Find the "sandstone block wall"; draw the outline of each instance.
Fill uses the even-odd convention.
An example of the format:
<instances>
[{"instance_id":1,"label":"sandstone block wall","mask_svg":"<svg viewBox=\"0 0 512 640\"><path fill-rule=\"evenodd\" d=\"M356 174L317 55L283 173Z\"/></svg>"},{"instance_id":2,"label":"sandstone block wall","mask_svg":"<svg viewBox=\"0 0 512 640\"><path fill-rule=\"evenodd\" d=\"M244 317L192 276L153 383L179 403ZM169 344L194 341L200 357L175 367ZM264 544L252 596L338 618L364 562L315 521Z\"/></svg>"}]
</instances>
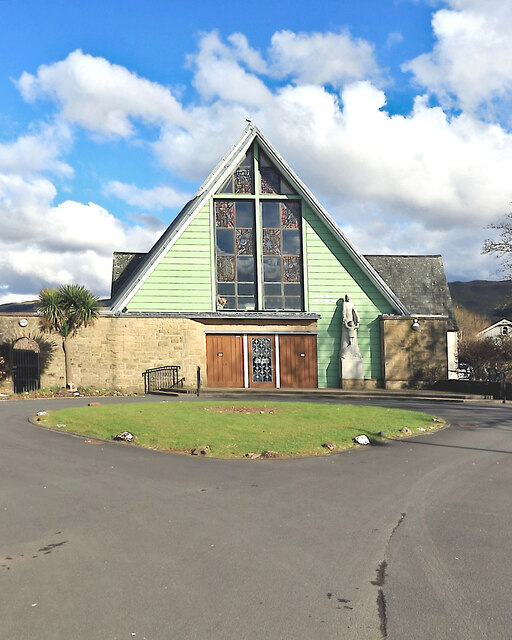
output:
<instances>
[{"instance_id":1,"label":"sandstone block wall","mask_svg":"<svg viewBox=\"0 0 512 640\"><path fill-rule=\"evenodd\" d=\"M448 360L447 341L448 319L440 318L424 318L418 317L420 327L418 331L413 331L411 327L413 319L409 317L398 317L384 316L380 318L381 328L382 372L385 388L392 389L402 388L411 384L420 386L439 379L448 379Z\"/></svg>"},{"instance_id":2,"label":"sandstone block wall","mask_svg":"<svg viewBox=\"0 0 512 640\"><path fill-rule=\"evenodd\" d=\"M180 374L185 377L185 387L195 388L197 365L206 375L206 360L204 327L196 321L184 318L100 317L92 327L82 329L70 342L71 359L74 384L103 389L116 389L121 391L142 393L144 389L142 374L145 369L167 365L177 365L181 367ZM53 354L42 364L41 387L61 386L65 385L64 366L64 356L59 335L41 335L37 317L26 317L28 324L23 328L19 326L20 316L0 316L0 345L11 345L17 338L25 336L53 345ZM0 392L7 393L12 392L12 381L10 377L0 383Z\"/></svg>"}]
</instances>

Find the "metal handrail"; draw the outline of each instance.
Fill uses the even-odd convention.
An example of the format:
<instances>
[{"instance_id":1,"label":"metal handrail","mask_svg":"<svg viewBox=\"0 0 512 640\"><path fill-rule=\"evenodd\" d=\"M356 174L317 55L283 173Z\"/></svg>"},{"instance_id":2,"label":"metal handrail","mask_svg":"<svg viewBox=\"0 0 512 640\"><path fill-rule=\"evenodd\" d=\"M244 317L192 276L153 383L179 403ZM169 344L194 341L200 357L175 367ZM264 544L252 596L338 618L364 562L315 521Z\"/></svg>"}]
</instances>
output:
<instances>
[{"instance_id":1,"label":"metal handrail","mask_svg":"<svg viewBox=\"0 0 512 640\"><path fill-rule=\"evenodd\" d=\"M168 391L179 388L183 388L184 377L179 377L180 366L173 365L172 365L148 369L142 373L144 380L144 388L146 394L158 391Z\"/></svg>"}]
</instances>

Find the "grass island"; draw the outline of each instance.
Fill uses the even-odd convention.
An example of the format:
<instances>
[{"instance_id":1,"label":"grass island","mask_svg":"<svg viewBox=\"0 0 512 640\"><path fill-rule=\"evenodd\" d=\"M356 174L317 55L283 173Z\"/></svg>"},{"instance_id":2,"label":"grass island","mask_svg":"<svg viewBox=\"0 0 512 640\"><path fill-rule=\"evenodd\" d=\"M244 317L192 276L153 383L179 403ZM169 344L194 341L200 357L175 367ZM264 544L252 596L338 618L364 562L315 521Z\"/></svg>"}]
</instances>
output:
<instances>
[{"instance_id":1,"label":"grass island","mask_svg":"<svg viewBox=\"0 0 512 640\"><path fill-rule=\"evenodd\" d=\"M320 456L330 452L323 444L333 443L335 452L354 446L353 438L364 433L373 442L400 437L402 428L407 427L412 434L439 428L444 423L431 415L407 410L340 404L320 404L309 402L253 401L160 401L152 403L139 403L84 407L53 411L37 416L37 421L42 425L87 436L111 440L120 432L128 431L136 436L135 445L176 453L190 453L193 448L209 445L211 457L226 458L240 458L251 452L260 453L265 450L275 451L282 457Z\"/></svg>"}]
</instances>

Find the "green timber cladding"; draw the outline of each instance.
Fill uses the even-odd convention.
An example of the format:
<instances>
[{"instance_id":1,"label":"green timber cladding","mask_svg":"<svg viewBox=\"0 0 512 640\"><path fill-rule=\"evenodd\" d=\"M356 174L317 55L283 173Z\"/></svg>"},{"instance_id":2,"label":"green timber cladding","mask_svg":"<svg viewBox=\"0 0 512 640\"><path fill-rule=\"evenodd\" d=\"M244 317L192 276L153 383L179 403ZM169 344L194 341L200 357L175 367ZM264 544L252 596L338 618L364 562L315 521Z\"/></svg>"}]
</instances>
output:
<instances>
[{"instance_id":1,"label":"green timber cladding","mask_svg":"<svg viewBox=\"0 0 512 640\"><path fill-rule=\"evenodd\" d=\"M212 265L215 260L212 244L212 228L210 203L206 203L200 210L141 286L127 306L128 311L145 312L190 312L213 311L214 285L212 274Z\"/></svg>"},{"instance_id":2,"label":"green timber cladding","mask_svg":"<svg viewBox=\"0 0 512 640\"><path fill-rule=\"evenodd\" d=\"M305 310L321 315L317 325L318 386L335 388L339 386L338 356L341 334L341 305L337 302L347 293L351 296L360 315L359 344L365 367L365 378L379 379L381 369L379 315L394 311L391 306L329 229L319 218L310 205L302 198L305 289ZM214 312L216 292L213 266L215 259L213 243L213 198L210 198L163 257L127 305L128 311L143 312Z\"/></svg>"}]
</instances>

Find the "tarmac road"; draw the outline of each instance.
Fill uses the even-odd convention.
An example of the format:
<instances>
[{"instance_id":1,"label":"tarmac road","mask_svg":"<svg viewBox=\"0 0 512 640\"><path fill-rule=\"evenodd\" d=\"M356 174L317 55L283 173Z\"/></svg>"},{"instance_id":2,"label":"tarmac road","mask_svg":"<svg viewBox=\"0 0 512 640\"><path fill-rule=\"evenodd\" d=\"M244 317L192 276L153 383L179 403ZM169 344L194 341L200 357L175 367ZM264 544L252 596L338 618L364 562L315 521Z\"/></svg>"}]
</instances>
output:
<instances>
[{"instance_id":1,"label":"tarmac road","mask_svg":"<svg viewBox=\"0 0 512 640\"><path fill-rule=\"evenodd\" d=\"M447 418L453 426L437 433L317 459L230 461L169 455L123 444L98 442L46 430L28 423L27 417L39 410L86 403L88 399L0 402L0 638L7 640L101 640L276 639L440 640L505 639L511 638L511 561L512 408L496 404L397 403L404 408L422 409Z\"/></svg>"}]
</instances>

